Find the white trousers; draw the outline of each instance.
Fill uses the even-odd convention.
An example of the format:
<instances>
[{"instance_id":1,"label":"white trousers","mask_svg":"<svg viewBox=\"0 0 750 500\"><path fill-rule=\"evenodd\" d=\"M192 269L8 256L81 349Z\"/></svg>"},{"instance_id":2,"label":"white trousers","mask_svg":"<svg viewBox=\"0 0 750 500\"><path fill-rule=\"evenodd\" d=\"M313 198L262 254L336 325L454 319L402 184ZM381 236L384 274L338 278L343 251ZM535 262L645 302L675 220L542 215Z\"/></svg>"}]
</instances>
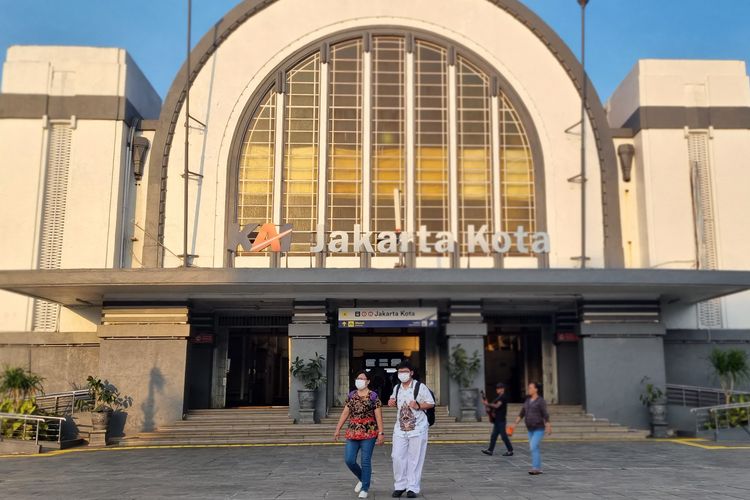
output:
<instances>
[{"instance_id":1,"label":"white trousers","mask_svg":"<svg viewBox=\"0 0 750 500\"><path fill-rule=\"evenodd\" d=\"M393 435L392 456L394 479L394 490L410 490L415 493L419 493L422 473L428 440L428 432L411 437L401 437Z\"/></svg>"}]
</instances>

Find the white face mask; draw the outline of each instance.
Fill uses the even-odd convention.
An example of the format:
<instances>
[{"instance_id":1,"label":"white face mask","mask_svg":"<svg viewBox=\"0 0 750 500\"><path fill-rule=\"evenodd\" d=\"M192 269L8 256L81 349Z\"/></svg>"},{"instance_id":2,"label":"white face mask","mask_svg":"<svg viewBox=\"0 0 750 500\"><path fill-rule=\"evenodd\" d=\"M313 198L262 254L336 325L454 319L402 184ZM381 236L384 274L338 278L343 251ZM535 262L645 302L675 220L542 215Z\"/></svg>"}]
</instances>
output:
<instances>
[{"instance_id":1,"label":"white face mask","mask_svg":"<svg viewBox=\"0 0 750 500\"><path fill-rule=\"evenodd\" d=\"M355 381L355 385L358 390L361 390L367 387L367 380L357 379Z\"/></svg>"},{"instance_id":2,"label":"white face mask","mask_svg":"<svg viewBox=\"0 0 750 500\"><path fill-rule=\"evenodd\" d=\"M404 383L408 382L411 378L411 377L410 373L405 373L399 372L398 375L398 379L403 383Z\"/></svg>"}]
</instances>

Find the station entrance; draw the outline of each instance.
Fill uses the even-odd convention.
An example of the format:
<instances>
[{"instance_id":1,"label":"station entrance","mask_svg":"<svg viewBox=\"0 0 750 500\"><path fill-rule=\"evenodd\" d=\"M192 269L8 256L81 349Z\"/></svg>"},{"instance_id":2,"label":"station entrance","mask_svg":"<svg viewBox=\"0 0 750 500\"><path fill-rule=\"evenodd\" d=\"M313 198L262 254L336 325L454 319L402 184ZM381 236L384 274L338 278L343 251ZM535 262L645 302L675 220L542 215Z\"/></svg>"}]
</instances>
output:
<instances>
[{"instance_id":1,"label":"station entrance","mask_svg":"<svg viewBox=\"0 0 750 500\"><path fill-rule=\"evenodd\" d=\"M371 379L370 388L377 392L383 402L387 401L397 381L397 366L404 360L409 360L414 368L415 378L419 380L425 380L425 370L424 329L408 328L363 328L351 334L349 365L349 380L353 381L357 372L365 369L370 375Z\"/></svg>"}]
</instances>

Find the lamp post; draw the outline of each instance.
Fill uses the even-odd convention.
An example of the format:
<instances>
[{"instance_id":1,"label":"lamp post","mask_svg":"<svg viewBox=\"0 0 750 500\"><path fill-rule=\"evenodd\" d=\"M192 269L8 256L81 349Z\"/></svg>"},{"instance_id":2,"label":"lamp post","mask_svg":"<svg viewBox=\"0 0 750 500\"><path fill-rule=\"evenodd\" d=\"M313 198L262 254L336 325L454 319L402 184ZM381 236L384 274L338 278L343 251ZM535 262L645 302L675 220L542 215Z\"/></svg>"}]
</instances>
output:
<instances>
[{"instance_id":1,"label":"lamp post","mask_svg":"<svg viewBox=\"0 0 750 500\"><path fill-rule=\"evenodd\" d=\"M190 72L191 28L192 0L187 0L187 48L185 90L185 126L184 159L183 186L184 205L183 208L183 267L189 267L188 233L189 175L189 143L190 121L190 101L189 97L190 85Z\"/></svg>"},{"instance_id":2,"label":"lamp post","mask_svg":"<svg viewBox=\"0 0 750 500\"><path fill-rule=\"evenodd\" d=\"M582 75L581 80L582 84L581 101L581 147L580 160L581 164L580 169L581 197L581 247L580 266L582 269L586 268L587 257L586 246L586 186L587 182L586 173L586 113L587 103L588 83L585 65L585 20L586 10L589 0L577 0L581 8L581 65Z\"/></svg>"}]
</instances>

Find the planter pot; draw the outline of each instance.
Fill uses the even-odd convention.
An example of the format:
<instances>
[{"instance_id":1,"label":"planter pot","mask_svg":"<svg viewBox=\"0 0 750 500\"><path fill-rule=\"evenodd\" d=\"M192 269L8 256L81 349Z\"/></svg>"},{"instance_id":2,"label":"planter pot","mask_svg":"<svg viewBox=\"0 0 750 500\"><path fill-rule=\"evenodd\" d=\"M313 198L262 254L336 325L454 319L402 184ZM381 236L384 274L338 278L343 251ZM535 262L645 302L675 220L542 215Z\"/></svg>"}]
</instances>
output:
<instances>
[{"instance_id":1,"label":"planter pot","mask_svg":"<svg viewBox=\"0 0 750 500\"><path fill-rule=\"evenodd\" d=\"M657 438L664 438L668 437L667 406L665 401L655 401L649 404L650 420L651 423L652 437Z\"/></svg>"},{"instance_id":2,"label":"planter pot","mask_svg":"<svg viewBox=\"0 0 750 500\"><path fill-rule=\"evenodd\" d=\"M303 410L311 410L315 409L316 391L312 390L298 390L299 407Z\"/></svg>"},{"instance_id":3,"label":"planter pot","mask_svg":"<svg viewBox=\"0 0 750 500\"><path fill-rule=\"evenodd\" d=\"M462 409L469 409L476 410L477 406L478 396L478 389L474 388L469 388L463 389L463 387L460 391L460 403Z\"/></svg>"},{"instance_id":4,"label":"planter pot","mask_svg":"<svg viewBox=\"0 0 750 500\"><path fill-rule=\"evenodd\" d=\"M91 412L92 431L106 431L108 427L112 411L110 409L109 411Z\"/></svg>"}]
</instances>

